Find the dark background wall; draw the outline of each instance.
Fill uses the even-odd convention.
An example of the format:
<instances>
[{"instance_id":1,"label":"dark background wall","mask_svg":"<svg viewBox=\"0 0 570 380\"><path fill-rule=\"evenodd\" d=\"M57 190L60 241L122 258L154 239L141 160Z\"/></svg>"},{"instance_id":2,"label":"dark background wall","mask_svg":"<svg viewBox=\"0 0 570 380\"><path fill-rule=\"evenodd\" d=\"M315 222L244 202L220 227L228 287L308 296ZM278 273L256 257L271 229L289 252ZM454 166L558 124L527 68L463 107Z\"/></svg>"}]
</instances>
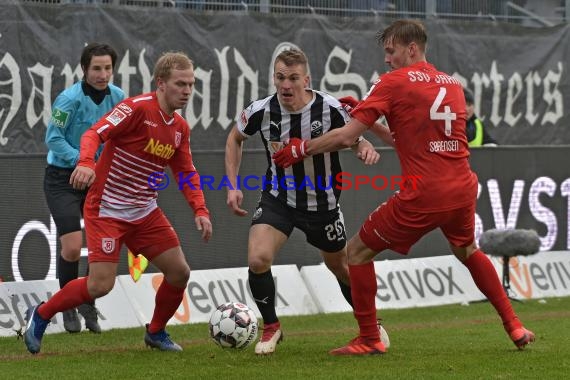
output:
<instances>
[{"instance_id":1,"label":"dark background wall","mask_svg":"<svg viewBox=\"0 0 570 380\"><path fill-rule=\"evenodd\" d=\"M535 228L542 239L542 250L570 250L568 211L569 207L570 177L567 167L570 147L498 147L474 149L471 160L473 168L479 176L480 192L477 210L478 226L477 235L490 228ZM0 157L0 176L2 183L0 190L0 275L6 280L18 279L14 267L25 280L41 279L55 275L50 270L50 262L59 251L54 227L50 225L50 216L44 198L42 187L45 158L40 155L5 155ZM250 218L259 195L257 191L244 191L245 198L244 207L250 211L249 216L241 218L233 215L226 206L226 190L204 190L212 216L215 234L208 244L202 242L195 228L192 211L173 184L159 194L159 202L177 230L189 262L194 269L242 267L247 265L247 238ZM356 233L361 223L370 211L392 194L390 190L377 191L368 185L357 190L345 190L340 199L349 236ZM399 166L394 150L381 147L381 162L371 167L364 166L348 150L341 155L344 170L354 175L363 174L371 176L381 174L387 177L399 174ZM295 232L277 257L276 264L289 264L308 265L321 263L317 250L309 246L301 233ZM224 173L222 152L194 152L194 159L200 174L214 176L217 188ZM412 248L409 257L419 257L451 254L440 231L433 231ZM260 176L266 169L265 154L260 151L248 151L245 155L240 173ZM377 259L399 259L404 257L394 253L384 252ZM120 274L128 273L124 254L120 266ZM82 258L82 267L87 259Z\"/></svg>"},{"instance_id":2,"label":"dark background wall","mask_svg":"<svg viewBox=\"0 0 570 380\"><path fill-rule=\"evenodd\" d=\"M312 87L339 96L351 95L361 99L378 75L386 71L382 49L377 46L375 34L394 20L386 17L329 17L316 15L262 14L235 12L195 13L176 8L146 8L88 4L53 5L28 3L3 3L0 9L0 153L46 153L43 140L53 101L59 92L76 81L81 72L77 63L85 43L95 40L110 43L119 52L114 81L130 96L153 89L151 77L154 63L161 53L168 50L183 50L194 59L196 68L196 87L188 107L182 112L193 127L194 151L223 149L228 129L244 107L251 101L273 92L271 78L273 57L283 48L295 45L305 50L310 61ZM429 18L425 23L429 36L427 56L438 68L455 76L474 92L476 111L498 141L504 144L570 144L570 122L566 98L570 91L570 80L567 66L570 61L569 25L565 23L555 27L533 28L498 22L451 23Z\"/></svg>"}]
</instances>

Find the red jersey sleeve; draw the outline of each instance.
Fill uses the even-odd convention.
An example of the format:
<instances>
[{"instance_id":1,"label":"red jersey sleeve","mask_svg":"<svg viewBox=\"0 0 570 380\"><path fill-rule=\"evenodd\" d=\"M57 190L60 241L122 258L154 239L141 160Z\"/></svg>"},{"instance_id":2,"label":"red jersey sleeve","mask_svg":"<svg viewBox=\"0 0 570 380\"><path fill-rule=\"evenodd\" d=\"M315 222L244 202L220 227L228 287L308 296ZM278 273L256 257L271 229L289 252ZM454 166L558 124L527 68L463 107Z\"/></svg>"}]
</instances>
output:
<instances>
[{"instance_id":1,"label":"red jersey sleeve","mask_svg":"<svg viewBox=\"0 0 570 380\"><path fill-rule=\"evenodd\" d=\"M95 155L100 144L112 138L119 133L123 133L133 125L136 118L136 109L131 99L127 99L116 106L104 116L82 135L80 142L80 156L78 161L78 165L89 167L95 169Z\"/></svg>"},{"instance_id":2,"label":"red jersey sleeve","mask_svg":"<svg viewBox=\"0 0 570 380\"><path fill-rule=\"evenodd\" d=\"M201 188L200 177L193 163L189 140L190 136L190 128L184 120L184 125L180 145L172 159L169 163L179 187L191 208L192 208L196 216L204 216L209 218L210 214L206 206L205 198Z\"/></svg>"},{"instance_id":3,"label":"red jersey sleeve","mask_svg":"<svg viewBox=\"0 0 570 380\"><path fill-rule=\"evenodd\" d=\"M351 112L351 116L366 125L371 126L382 116L389 117L390 112L391 96L392 90L390 82L386 76L380 76L372 86L367 94Z\"/></svg>"},{"instance_id":4,"label":"red jersey sleeve","mask_svg":"<svg viewBox=\"0 0 570 380\"><path fill-rule=\"evenodd\" d=\"M88 129L82 136L80 142L80 156L77 165L80 166L85 166L95 170L95 154L97 150L101 143L99 136L94 130Z\"/></svg>"}]
</instances>

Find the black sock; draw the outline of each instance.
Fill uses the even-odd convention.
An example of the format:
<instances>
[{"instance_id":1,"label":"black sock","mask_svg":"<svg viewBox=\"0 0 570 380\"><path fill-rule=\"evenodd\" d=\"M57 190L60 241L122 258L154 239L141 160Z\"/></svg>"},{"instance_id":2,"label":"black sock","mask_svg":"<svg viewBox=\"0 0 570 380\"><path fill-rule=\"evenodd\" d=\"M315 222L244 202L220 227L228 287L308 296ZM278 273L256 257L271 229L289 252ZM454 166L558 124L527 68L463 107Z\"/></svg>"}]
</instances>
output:
<instances>
[{"instance_id":1,"label":"black sock","mask_svg":"<svg viewBox=\"0 0 570 380\"><path fill-rule=\"evenodd\" d=\"M354 309L352 299L351 291L351 287L350 286L345 284L341 281L338 278L337 280L338 282L342 293L344 297L351 307Z\"/></svg>"},{"instance_id":2,"label":"black sock","mask_svg":"<svg viewBox=\"0 0 570 380\"><path fill-rule=\"evenodd\" d=\"M89 264L87 263L85 274L86 277L90 276L89 275ZM93 301L86 302L84 303L92 306L95 306L95 299L91 300Z\"/></svg>"},{"instance_id":3,"label":"black sock","mask_svg":"<svg viewBox=\"0 0 570 380\"><path fill-rule=\"evenodd\" d=\"M67 261L60 255L58 259L58 267L57 269L60 288L62 288L69 282L77 278L78 278L79 261L71 262Z\"/></svg>"},{"instance_id":4,"label":"black sock","mask_svg":"<svg viewBox=\"0 0 570 380\"><path fill-rule=\"evenodd\" d=\"M271 270L257 275L250 270L248 270L248 279L252 295L263 318L264 324L269 324L278 322L275 307L275 284L273 279Z\"/></svg>"}]
</instances>

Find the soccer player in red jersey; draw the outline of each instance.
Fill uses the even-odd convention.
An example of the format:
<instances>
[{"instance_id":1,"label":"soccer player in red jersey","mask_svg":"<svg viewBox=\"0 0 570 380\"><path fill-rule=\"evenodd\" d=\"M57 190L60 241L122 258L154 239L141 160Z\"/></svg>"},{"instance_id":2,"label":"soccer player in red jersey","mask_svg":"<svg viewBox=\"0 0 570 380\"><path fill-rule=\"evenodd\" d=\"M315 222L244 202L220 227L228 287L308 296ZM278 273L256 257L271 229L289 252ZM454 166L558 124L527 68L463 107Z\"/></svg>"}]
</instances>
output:
<instances>
[{"instance_id":1,"label":"soccer player in red jersey","mask_svg":"<svg viewBox=\"0 0 570 380\"><path fill-rule=\"evenodd\" d=\"M359 231L348 243L348 258L354 311L361 333L347 345L331 351L332 355L356 355L385 353L386 349L380 341L376 324L375 297L377 290L373 258L387 248L406 255L411 246L431 230L440 228L447 239L454 255L468 268L477 287L489 300L500 315L505 329L516 346L522 348L534 340L534 334L523 327L513 309L490 260L477 246L474 237L474 219L478 181L468 163L469 151L465 134L466 112L462 86L458 80L438 70L425 59L427 35L423 25L415 20L398 20L378 35L378 42L384 48L385 62L393 71L380 76L367 95L351 112L352 120L343 128L336 129L319 138L305 141L297 138L272 157L278 165L287 167L308 156L348 146L381 116L385 116L393 137L404 177L414 175L417 179L416 186L409 184L373 211L366 220Z\"/></svg>"},{"instance_id":2,"label":"soccer player in red jersey","mask_svg":"<svg viewBox=\"0 0 570 380\"><path fill-rule=\"evenodd\" d=\"M170 339L165 330L166 323L174 314L182 300L190 272L177 235L170 223L157 204L156 178L169 166L174 174L184 195L194 212L196 226L205 242L211 238L212 228L198 174L194 166L189 145L190 129L186 121L175 111L185 106L189 100L195 80L192 62L184 53L164 53L157 62L154 71L156 91L124 100L82 135L79 161L69 181L77 190L90 187L85 204L84 216L90 267L89 276L71 281L48 301L32 307L26 313L27 324L23 339L30 353L38 353L46 327L55 313L69 309L103 296L111 291L115 282L121 246L125 243L133 252L144 252L146 257L164 273L164 279L156 294L154 315L146 328L144 340L148 346L165 351L182 351L181 347ZM95 166L94 154L101 143L105 143L103 151Z\"/></svg>"}]
</instances>

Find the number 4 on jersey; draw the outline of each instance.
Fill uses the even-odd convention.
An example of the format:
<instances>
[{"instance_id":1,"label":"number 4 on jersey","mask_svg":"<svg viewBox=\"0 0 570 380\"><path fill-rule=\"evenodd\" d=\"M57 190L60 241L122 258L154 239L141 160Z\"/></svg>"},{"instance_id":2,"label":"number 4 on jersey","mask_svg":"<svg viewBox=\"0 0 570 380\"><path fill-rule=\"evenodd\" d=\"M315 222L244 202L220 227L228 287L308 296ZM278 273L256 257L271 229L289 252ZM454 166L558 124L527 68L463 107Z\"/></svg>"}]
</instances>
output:
<instances>
[{"instance_id":1,"label":"number 4 on jersey","mask_svg":"<svg viewBox=\"0 0 570 380\"><path fill-rule=\"evenodd\" d=\"M430 109L430 120L445 120L445 135L450 137L451 133L451 121L457 119L456 113L451 112L450 106L444 106L444 112L437 112L440 107L446 94L446 88L441 86L439 92Z\"/></svg>"}]
</instances>

